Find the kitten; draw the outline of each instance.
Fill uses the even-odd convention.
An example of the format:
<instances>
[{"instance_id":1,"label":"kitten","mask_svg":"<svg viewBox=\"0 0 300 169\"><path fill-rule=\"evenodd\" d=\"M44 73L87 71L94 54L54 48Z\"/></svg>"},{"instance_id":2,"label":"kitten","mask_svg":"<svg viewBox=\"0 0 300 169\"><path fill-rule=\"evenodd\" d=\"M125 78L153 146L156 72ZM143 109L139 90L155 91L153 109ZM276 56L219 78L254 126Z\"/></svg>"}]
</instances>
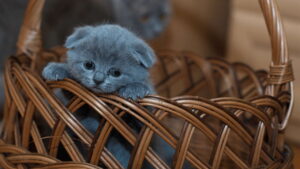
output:
<instances>
[{"instance_id":1,"label":"kitten","mask_svg":"<svg viewBox=\"0 0 300 169\"><path fill-rule=\"evenodd\" d=\"M125 98L135 100L149 94L153 94L154 90L149 78L149 74L148 70L155 62L155 55L152 49L142 40L135 35L124 28L116 25L107 25L97 26L85 26L76 29L74 33L67 38L65 45L68 50L67 55L67 59L65 63L57 63L51 62L43 70L42 74L45 79L54 81L69 78L73 79L89 89L97 93L115 93ZM123 166L127 167L130 156L131 149L129 144L116 132L113 131L108 141L107 147ZM94 135L99 124L99 119L93 112L84 110L78 115L79 121ZM141 127L140 124L130 117L125 117L125 121L129 121L134 124L133 128L138 131Z\"/></svg>"},{"instance_id":2,"label":"kitten","mask_svg":"<svg viewBox=\"0 0 300 169\"><path fill-rule=\"evenodd\" d=\"M72 32L73 28L82 25L86 25L97 24L105 22L118 24L129 29L137 34L144 39L148 40L157 37L165 28L169 20L171 9L169 0L92 0L63 0L65 1L57 0L46 1L46 5L44 10L43 35L45 41L45 45L47 48L64 43L64 39Z\"/></svg>"},{"instance_id":3,"label":"kitten","mask_svg":"<svg viewBox=\"0 0 300 169\"><path fill-rule=\"evenodd\" d=\"M49 63L44 69L42 73L44 78L48 80L61 80L65 78L70 78L75 80L96 93L115 93L125 98L135 100L149 94L153 94L154 90L149 78L149 74L148 70L155 62L155 55L153 51L145 42L129 31L117 25L103 25L94 27L88 26L77 28L73 34L68 37L65 46L68 50L66 63ZM132 147L119 133L113 130L106 144L109 151L114 155L124 168L127 168L131 155ZM171 165L175 150L155 133L150 145L167 164ZM95 135L100 120L98 114L83 108L80 114L76 113L78 119L84 127ZM142 127L141 123L129 115L125 115L122 119L138 134ZM89 154L84 149L82 144L78 144L78 146L84 154ZM153 168L147 161L142 168ZM184 168L193 168L188 162L184 164ZM146 108L151 112L152 108Z\"/></svg>"},{"instance_id":4,"label":"kitten","mask_svg":"<svg viewBox=\"0 0 300 169\"><path fill-rule=\"evenodd\" d=\"M95 92L106 93L116 93L125 98L137 99L149 94L154 93L153 87L149 80L149 74L148 69L155 63L155 55L153 50L142 40L127 30L119 26L106 24L108 25L95 26L97 27L88 26L77 28L73 34L69 36L64 46L69 49L67 53L67 59L66 63L57 63L51 62L45 67L42 74L45 79L50 80L61 80L65 78L70 78L75 80Z\"/></svg>"}]
</instances>

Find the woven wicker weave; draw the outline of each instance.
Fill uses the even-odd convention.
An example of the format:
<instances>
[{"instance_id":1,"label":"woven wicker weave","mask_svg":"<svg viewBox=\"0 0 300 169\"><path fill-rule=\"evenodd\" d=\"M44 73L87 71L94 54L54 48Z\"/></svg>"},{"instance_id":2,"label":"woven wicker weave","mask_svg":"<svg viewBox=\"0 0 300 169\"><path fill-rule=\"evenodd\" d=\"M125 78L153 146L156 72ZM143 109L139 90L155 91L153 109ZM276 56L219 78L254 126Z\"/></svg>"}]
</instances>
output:
<instances>
[{"instance_id":1,"label":"woven wicker weave","mask_svg":"<svg viewBox=\"0 0 300 169\"><path fill-rule=\"evenodd\" d=\"M146 160L156 168L182 168L186 161L196 168L288 168L292 168L293 153L285 143L284 133L290 116L293 102L293 72L288 55L285 36L275 0L259 0L266 21L272 44L272 60L269 72L263 71L255 71L246 65L239 63L232 64L220 59L200 57L188 52L180 52L164 51L159 53L159 62L152 70L155 86L160 96L149 96L136 102L129 101L114 95L97 95L89 91L72 80L67 80L55 82L44 82L40 76L40 70L50 60L63 60L65 51L61 47L47 51L41 48L40 26L42 9L45 0L30 0L19 38L17 55L8 59L5 70L6 101L4 113L4 127L1 133L0 148L0 165L4 168L98 168L97 164L107 168L123 168L105 146L111 130L117 130L133 147L128 168L141 168ZM92 134L84 128L72 112L87 104L101 115L103 119L96 135ZM168 166L150 146L151 138L155 135L161 137L171 146L175 149L172 165ZM74 97L69 105L65 106L54 96L53 91L57 87L73 93ZM128 114L145 124L138 135L125 123L121 117ZM66 129L73 131L78 137L79 141L87 146L89 153L87 159L79 150L75 141L69 134ZM41 137L42 130L37 124L36 115L43 119L53 134L46 138ZM65 149L70 158L69 162L61 162L58 157L58 147ZM155 113L148 113L149 107L154 107ZM51 141L45 145L44 139Z\"/></svg>"}]
</instances>

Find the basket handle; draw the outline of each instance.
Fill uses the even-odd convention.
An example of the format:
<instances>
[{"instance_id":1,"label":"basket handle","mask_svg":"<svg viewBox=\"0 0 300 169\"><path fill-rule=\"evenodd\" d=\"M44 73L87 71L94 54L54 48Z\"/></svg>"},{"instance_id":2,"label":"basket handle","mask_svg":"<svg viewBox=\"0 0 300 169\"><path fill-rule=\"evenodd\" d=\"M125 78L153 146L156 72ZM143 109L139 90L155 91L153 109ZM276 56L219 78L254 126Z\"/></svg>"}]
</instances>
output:
<instances>
[{"instance_id":1,"label":"basket handle","mask_svg":"<svg viewBox=\"0 0 300 169\"><path fill-rule=\"evenodd\" d=\"M265 20L268 30L271 41L272 51L272 57L269 74L267 79L268 85L266 89L266 94L273 96L276 96L283 88L279 88L284 84L289 88L291 96L290 103L286 113L285 117L282 122L278 127L281 132L286 129L290 116L291 116L294 103L294 87L293 82L294 78L292 65L288 54L288 50L286 38L282 21L278 8L277 1L273 0L259 0L264 16Z\"/></svg>"},{"instance_id":2,"label":"basket handle","mask_svg":"<svg viewBox=\"0 0 300 169\"><path fill-rule=\"evenodd\" d=\"M285 129L288 120L290 116L293 103L293 85L292 81L294 80L293 74L293 70L289 58L286 37L283 26L280 14L279 13L277 2L276 0L259 0L260 5L265 19L269 34L272 46L272 60L270 66L270 70L268 78L268 83L267 94L275 96L279 92L277 87L283 84L290 84L291 96L291 104L285 120L280 128ZM42 50L41 31L41 26L42 10L46 0L29 0L29 3L25 13L25 16L17 44L18 54L23 53L27 55L31 58L32 62L31 68L34 69L35 65L38 61L39 54Z\"/></svg>"},{"instance_id":3,"label":"basket handle","mask_svg":"<svg viewBox=\"0 0 300 169\"><path fill-rule=\"evenodd\" d=\"M268 30L271 41L272 49L272 60L270 66L270 71L269 75L268 84L273 85L279 85L291 82L294 80L292 67L291 63L289 59L287 43L282 21L278 8L277 1L273 0L259 0L264 16Z\"/></svg>"}]
</instances>

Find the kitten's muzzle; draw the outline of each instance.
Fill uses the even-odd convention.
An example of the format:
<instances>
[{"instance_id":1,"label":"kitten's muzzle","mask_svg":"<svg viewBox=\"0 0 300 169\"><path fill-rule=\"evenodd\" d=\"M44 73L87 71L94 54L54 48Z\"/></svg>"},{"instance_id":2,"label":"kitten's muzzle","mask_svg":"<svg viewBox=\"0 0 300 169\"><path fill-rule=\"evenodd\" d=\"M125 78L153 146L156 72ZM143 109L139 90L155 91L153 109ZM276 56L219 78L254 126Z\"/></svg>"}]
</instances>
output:
<instances>
[{"instance_id":1,"label":"kitten's muzzle","mask_svg":"<svg viewBox=\"0 0 300 169\"><path fill-rule=\"evenodd\" d=\"M93 80L96 85L97 85L101 84L104 80L105 78L105 74L101 72L96 72L93 77Z\"/></svg>"}]
</instances>

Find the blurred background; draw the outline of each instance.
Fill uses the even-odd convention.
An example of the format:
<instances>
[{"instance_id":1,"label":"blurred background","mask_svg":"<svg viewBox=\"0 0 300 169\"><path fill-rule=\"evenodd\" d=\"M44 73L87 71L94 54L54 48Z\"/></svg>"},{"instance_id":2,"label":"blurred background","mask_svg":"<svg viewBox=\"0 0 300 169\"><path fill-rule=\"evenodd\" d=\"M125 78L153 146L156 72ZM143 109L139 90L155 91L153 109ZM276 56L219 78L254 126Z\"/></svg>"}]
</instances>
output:
<instances>
[{"instance_id":1,"label":"blurred background","mask_svg":"<svg viewBox=\"0 0 300 169\"><path fill-rule=\"evenodd\" d=\"M270 43L266 27L259 7L257 1L249 0L172 0L172 14L171 19L164 32L157 37L148 42L156 49L173 49L179 51L184 50L191 51L203 57L226 57L232 61L241 61L246 63L257 69L268 69L270 61L271 55ZM300 67L297 66L300 64L300 46L299 48L300 40L300 0L285 0L283 1L278 1L286 30L290 55L293 61L296 81L295 82L295 91L296 95L294 111L287 132L288 141L293 144L295 148L295 152L299 152L296 145L300 145L300 135L296 132L300 130L300 113L298 113L300 109ZM25 9L27 0L1 0L0 5L0 81L0 103L1 111L4 103L3 80L3 74L4 62L7 57L15 53L16 50L15 45Z\"/></svg>"}]
</instances>

